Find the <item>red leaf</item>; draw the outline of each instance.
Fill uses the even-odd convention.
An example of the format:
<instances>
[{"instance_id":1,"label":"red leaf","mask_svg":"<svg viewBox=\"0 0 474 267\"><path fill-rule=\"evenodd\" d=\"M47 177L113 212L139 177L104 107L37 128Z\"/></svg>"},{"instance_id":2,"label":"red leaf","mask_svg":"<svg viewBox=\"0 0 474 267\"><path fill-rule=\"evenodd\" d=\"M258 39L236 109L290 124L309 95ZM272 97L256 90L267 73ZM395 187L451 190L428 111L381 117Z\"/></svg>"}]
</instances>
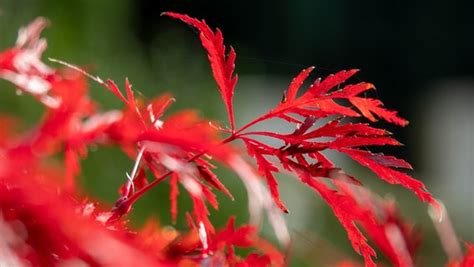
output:
<instances>
[{"instance_id":1,"label":"red leaf","mask_svg":"<svg viewBox=\"0 0 474 267\"><path fill-rule=\"evenodd\" d=\"M146 186L148 183L148 181L146 173L144 168L140 168L136 176L133 181L134 185L136 190L139 190Z\"/></svg>"},{"instance_id":2,"label":"red leaf","mask_svg":"<svg viewBox=\"0 0 474 267\"><path fill-rule=\"evenodd\" d=\"M280 208L283 212L288 213L288 209L285 206L280 197L278 186L278 182L272 172L277 172L280 170L270 162L259 152L258 148L247 142L246 143L249 154L255 158L257 163L260 174L266 178L268 186L270 190L271 195L274 201L278 208Z\"/></svg>"},{"instance_id":3,"label":"red leaf","mask_svg":"<svg viewBox=\"0 0 474 267\"><path fill-rule=\"evenodd\" d=\"M331 97L337 98L341 97L342 98L347 98L356 96L361 93L371 89L375 89L375 87L372 83L360 82L362 83L354 84L350 84L346 86L342 89L335 92L331 94Z\"/></svg>"},{"instance_id":4,"label":"red leaf","mask_svg":"<svg viewBox=\"0 0 474 267\"><path fill-rule=\"evenodd\" d=\"M158 122L160 118L168 107L176 100L169 94L165 94L152 101L148 104L146 108L148 112L149 120L156 128L160 128L157 126L160 126Z\"/></svg>"},{"instance_id":5,"label":"red leaf","mask_svg":"<svg viewBox=\"0 0 474 267\"><path fill-rule=\"evenodd\" d=\"M339 72L335 74L330 75L321 82L314 83L302 97L305 98L312 98L324 95L325 94L333 88L343 83L348 79L358 72L357 68L352 70L346 71L344 70Z\"/></svg>"},{"instance_id":6,"label":"red leaf","mask_svg":"<svg viewBox=\"0 0 474 267\"><path fill-rule=\"evenodd\" d=\"M410 163L406 162L405 160L396 158L396 157L384 155L380 153L376 154L370 153L367 156L367 157L381 165L388 167L395 168L413 169Z\"/></svg>"},{"instance_id":7,"label":"red leaf","mask_svg":"<svg viewBox=\"0 0 474 267\"><path fill-rule=\"evenodd\" d=\"M178 174L174 173L173 173L170 180L170 187L171 187L170 191L171 211L171 215L173 223L176 223L177 213L178 215L178 209L177 200L179 193L178 182L178 178L179 180Z\"/></svg>"},{"instance_id":8,"label":"red leaf","mask_svg":"<svg viewBox=\"0 0 474 267\"><path fill-rule=\"evenodd\" d=\"M213 172L206 166L198 166L198 170L201 177L214 187L219 190L225 193L229 198L233 200L234 198L230 192L221 182Z\"/></svg>"},{"instance_id":9,"label":"red leaf","mask_svg":"<svg viewBox=\"0 0 474 267\"><path fill-rule=\"evenodd\" d=\"M408 121L397 116L397 111L390 111L382 107L383 105L381 101L376 99L365 98L357 97L352 97L348 99L353 105L357 107L364 116L371 121L376 121L376 120L372 113L385 120L392 123L402 126L406 126L408 123Z\"/></svg>"},{"instance_id":10,"label":"red leaf","mask_svg":"<svg viewBox=\"0 0 474 267\"><path fill-rule=\"evenodd\" d=\"M127 98L125 98L125 97L120 90L117 85L114 81L109 79L108 81L107 79L107 84L106 88L114 94L124 103L128 105L129 103Z\"/></svg>"},{"instance_id":11,"label":"red leaf","mask_svg":"<svg viewBox=\"0 0 474 267\"><path fill-rule=\"evenodd\" d=\"M346 231L349 239L355 251L363 256L365 260L366 266L376 267L376 266L372 258L376 256L375 252L369 245L366 238L355 224L356 221L367 216L371 216L368 213L357 208L357 204L354 200L337 193L324 184L316 180L311 178L304 172L297 170L298 174L303 182L319 193L332 209L335 215Z\"/></svg>"},{"instance_id":12,"label":"red leaf","mask_svg":"<svg viewBox=\"0 0 474 267\"><path fill-rule=\"evenodd\" d=\"M288 89L287 98L285 101L294 101L297 95L299 89L303 83L309 75L314 68L315 67L310 67L301 71L296 78L294 78L290 85Z\"/></svg>"},{"instance_id":13,"label":"red leaf","mask_svg":"<svg viewBox=\"0 0 474 267\"><path fill-rule=\"evenodd\" d=\"M201 197L191 195L191 197L193 201L193 213L195 217L198 224L201 222L205 225L205 229L208 233L212 233L215 231L214 227L210 221L209 220L208 215L209 217L209 212L204 201Z\"/></svg>"},{"instance_id":14,"label":"red leaf","mask_svg":"<svg viewBox=\"0 0 474 267\"><path fill-rule=\"evenodd\" d=\"M209 188L203 185L201 185L201 189L206 199L214 209L218 209L218 205L219 206L215 195Z\"/></svg>"},{"instance_id":15,"label":"red leaf","mask_svg":"<svg viewBox=\"0 0 474 267\"><path fill-rule=\"evenodd\" d=\"M353 117L357 117L360 115L359 114L350 108L338 104L331 99L318 99L313 101L306 105L312 107L313 106L324 112L328 113L330 115L332 114ZM305 107L305 105L302 105L302 107Z\"/></svg>"},{"instance_id":16,"label":"red leaf","mask_svg":"<svg viewBox=\"0 0 474 267\"><path fill-rule=\"evenodd\" d=\"M397 146L402 144L398 142L398 141L392 138L388 137L360 137L354 136L356 137L342 137L335 140L329 143L329 148L336 149L343 147L348 147L369 146L381 146L388 145Z\"/></svg>"},{"instance_id":17,"label":"red leaf","mask_svg":"<svg viewBox=\"0 0 474 267\"><path fill-rule=\"evenodd\" d=\"M397 161L391 163L389 159L389 165L384 161L380 161L379 156L374 158L372 153L365 151L356 149L344 148L338 148L339 151L346 154L353 159L358 162L362 165L370 169L382 179L391 184L399 184L407 188L412 190L422 201L427 201L431 204L437 207L438 205L436 201L426 189L423 183L413 178L406 174L392 169L388 167L394 163L403 165L408 166L404 163Z\"/></svg>"},{"instance_id":18,"label":"red leaf","mask_svg":"<svg viewBox=\"0 0 474 267\"><path fill-rule=\"evenodd\" d=\"M370 136L375 135L383 136L388 134L387 130L370 127L368 124L357 123L353 124L352 123L342 124L340 120L334 120L304 135L304 139L308 139L322 137L334 137L350 135Z\"/></svg>"},{"instance_id":19,"label":"red leaf","mask_svg":"<svg viewBox=\"0 0 474 267\"><path fill-rule=\"evenodd\" d=\"M66 170L65 177L65 187L68 191L73 192L74 192L75 188L75 180L76 176L80 173L80 169L79 158L77 154L74 150L69 148L70 149L66 149L65 154L65 160L64 158Z\"/></svg>"},{"instance_id":20,"label":"red leaf","mask_svg":"<svg viewBox=\"0 0 474 267\"><path fill-rule=\"evenodd\" d=\"M236 55L234 49L230 46L229 54L225 56L226 49L223 43L223 37L221 32L218 28L214 33L212 30L205 22L204 20L201 21L182 14L166 12L162 15L164 15L179 19L199 30L201 42L203 46L207 51L213 74L224 102L226 106L232 130L235 130L235 125L232 104L232 100L236 83L238 79L238 76L233 74L235 67L235 61Z\"/></svg>"},{"instance_id":21,"label":"red leaf","mask_svg":"<svg viewBox=\"0 0 474 267\"><path fill-rule=\"evenodd\" d=\"M321 153L319 152L315 152L309 154L310 157L316 159L318 164L320 164L322 168L334 168L334 164Z\"/></svg>"}]
</instances>

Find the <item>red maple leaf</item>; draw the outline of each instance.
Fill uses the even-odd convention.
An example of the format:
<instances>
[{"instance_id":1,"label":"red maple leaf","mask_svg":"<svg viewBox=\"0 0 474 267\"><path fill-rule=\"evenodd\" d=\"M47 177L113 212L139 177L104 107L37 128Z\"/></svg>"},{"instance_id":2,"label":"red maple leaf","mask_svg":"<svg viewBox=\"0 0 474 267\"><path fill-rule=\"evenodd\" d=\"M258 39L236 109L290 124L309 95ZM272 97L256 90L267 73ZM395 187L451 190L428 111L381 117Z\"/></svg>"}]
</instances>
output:
<instances>
[{"instance_id":1,"label":"red maple leaf","mask_svg":"<svg viewBox=\"0 0 474 267\"><path fill-rule=\"evenodd\" d=\"M200 33L200 39L203 46L206 49L211 66L214 78L216 82L227 109L232 130L235 130L235 124L232 103L232 101L234 90L238 80L238 76L233 74L234 73L236 54L232 46L227 56L226 55L226 49L224 45L222 32L218 29L214 32L205 22L204 20L201 21L190 17L186 15L170 12L165 12L161 14L164 15L179 19L188 24L196 28Z\"/></svg>"}]
</instances>

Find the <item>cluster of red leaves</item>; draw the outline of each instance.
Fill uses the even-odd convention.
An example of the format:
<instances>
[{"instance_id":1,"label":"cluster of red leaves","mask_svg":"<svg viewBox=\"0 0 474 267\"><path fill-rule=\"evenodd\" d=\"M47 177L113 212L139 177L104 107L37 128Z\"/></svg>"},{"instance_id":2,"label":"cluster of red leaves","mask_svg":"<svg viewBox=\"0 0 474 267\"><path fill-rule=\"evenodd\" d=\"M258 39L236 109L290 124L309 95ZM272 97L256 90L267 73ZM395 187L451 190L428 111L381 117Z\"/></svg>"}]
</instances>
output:
<instances>
[{"instance_id":1,"label":"cluster of red leaves","mask_svg":"<svg viewBox=\"0 0 474 267\"><path fill-rule=\"evenodd\" d=\"M385 109L379 100L360 96L375 87L370 83L344 84L357 70L341 71L322 80L317 78L303 94L298 91L313 69L305 69L292 81L283 99L276 107L240 128L236 128L232 102L237 76L234 72L236 55L231 47L227 55L222 34L218 29L214 31L203 21L175 13L164 13L198 29L202 45L208 54L212 71L228 113L231 130L226 130L188 110L164 117L166 110L175 101L168 93L150 101L135 97L129 81L125 80L125 93L111 80L104 81L62 61L51 60L66 65L66 69L53 69L40 61L47 42L39 37L47 22L40 18L21 30L16 46L0 54L0 77L14 83L18 89L34 96L46 107L45 115L39 124L26 133L13 131L15 120L3 116L4 129L0 136L0 235L0 263L11 265L55 266L59 264L87 263L92 266L195 266L286 266L284 255L271 244L258 236L258 225L265 211L282 246L288 246L290 238L282 213L288 211L281 198L275 173L285 170L318 193L327 203L345 229L355 251L364 257L366 266L375 266L375 250L368 244L368 237L395 266L413 266L413 258L420 241L418 232L401 218L393 202L380 199L362 187L362 183L338 167L325 156L326 151L333 150L344 154L371 170L381 179L391 184L399 184L413 191L422 201L438 206L421 182L397 169L411 169L410 164L401 159L367 151L368 146L400 145L386 130L373 127L366 123L349 123L346 118L364 117L373 123L378 118L402 126L408 122L397 116L396 112ZM82 198L75 182L80 173L80 158L86 156L89 145L117 145L135 161L132 171L123 176L124 185L119 189L120 196L111 211L105 211L92 203L77 200ZM170 185L171 213L174 221L178 213L177 202L180 185L189 194L194 204L192 212L187 214L189 230L183 233L151 223L139 232L130 231L122 218L142 195L167 179ZM208 204L218 210L218 201L213 190L221 191L233 200L232 194L213 172L216 162L231 169L240 177L248 192L251 224L236 228L232 217L224 229L216 230L209 218ZM100 106L88 97L86 77L93 79L123 102L123 110L101 111ZM270 119L279 119L296 129L289 133L250 131L252 126ZM276 147L260 141L261 136L280 140L284 145ZM234 247L253 248L252 252L243 257L236 255ZM53 158L63 154L63 168L58 168ZM244 150L229 143L239 139L246 145ZM256 167L247 160L247 155L255 159ZM461 262L449 266L469 266Z\"/></svg>"}]
</instances>

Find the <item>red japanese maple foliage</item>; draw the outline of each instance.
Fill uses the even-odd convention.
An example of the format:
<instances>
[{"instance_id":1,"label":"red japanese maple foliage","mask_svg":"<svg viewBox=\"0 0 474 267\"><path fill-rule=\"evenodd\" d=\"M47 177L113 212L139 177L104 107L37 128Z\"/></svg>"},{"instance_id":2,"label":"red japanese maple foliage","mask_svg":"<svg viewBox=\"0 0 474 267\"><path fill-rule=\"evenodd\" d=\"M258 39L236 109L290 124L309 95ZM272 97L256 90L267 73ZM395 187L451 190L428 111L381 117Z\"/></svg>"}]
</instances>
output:
<instances>
[{"instance_id":1,"label":"red japanese maple foliage","mask_svg":"<svg viewBox=\"0 0 474 267\"><path fill-rule=\"evenodd\" d=\"M238 77L234 74L236 54L233 48L226 49L221 31L211 29L204 21L175 13L162 14L181 20L198 30L201 42L208 55L212 72L228 114L230 131L220 127L218 123L202 118L192 109L167 115L167 109L175 100L170 94L164 94L150 101L135 96L131 84L126 79L123 92L112 80L104 81L70 64L57 60L64 68L55 70L40 59L47 42L39 36L47 22L41 17L20 30L16 46L0 53L0 77L13 83L18 89L31 95L44 105L45 114L36 126L25 132L17 131L18 120L7 115L1 116L0 152L0 266L140 266L284 266L289 263L284 252L291 242L283 214L288 211L280 196L276 174L284 170L315 191L332 209L335 215L345 229L355 251L364 257L365 266L376 266L374 245L396 266L413 266L415 254L420 242L420 233L400 216L394 201L380 198L364 188L361 182L333 163L325 154L329 149L345 154L390 184L399 184L414 192L420 199L439 209L437 203L422 183L400 170L413 168L402 159L368 151L367 147L401 145L387 131L362 122L349 122L346 118L364 118L374 123L378 118L404 127L408 122L383 106L382 101L363 96L366 91L374 89L372 84L364 82L353 84L347 82L358 70L342 71L322 79L316 79L303 93L300 89L314 67L302 70L290 84L281 102L273 108L240 128L236 126L232 101ZM90 145L119 146L135 163L132 170L123 176L123 186L118 189L120 196L112 208L88 201L76 186L76 180L81 171L80 160L86 156ZM133 204L151 188L169 181L172 219L176 220L180 185L189 194L193 202L193 210L187 213L189 230L181 232L151 221L141 230L131 230L123 218L132 210ZM236 227L232 216L224 229L215 229L209 218L208 205L218 210L218 200L213 191L221 191L231 199L235 198L214 172L217 163L230 169L240 177L248 192L250 220L249 224ZM87 77L99 83L123 103L123 109L104 111L88 95ZM252 126L271 119L278 119L294 128L291 133L252 130ZM274 245L259 236L259 225L265 213L281 244ZM464 259L452 259L448 266L472 266L473 245L467 245L468 253ZM284 145L272 146L260 140L262 136L280 140ZM250 248L251 252L245 255L238 255L234 248ZM357 266L357 263L343 262L337 266ZM239 139L244 147L233 144ZM58 154L63 164L57 163Z\"/></svg>"}]
</instances>

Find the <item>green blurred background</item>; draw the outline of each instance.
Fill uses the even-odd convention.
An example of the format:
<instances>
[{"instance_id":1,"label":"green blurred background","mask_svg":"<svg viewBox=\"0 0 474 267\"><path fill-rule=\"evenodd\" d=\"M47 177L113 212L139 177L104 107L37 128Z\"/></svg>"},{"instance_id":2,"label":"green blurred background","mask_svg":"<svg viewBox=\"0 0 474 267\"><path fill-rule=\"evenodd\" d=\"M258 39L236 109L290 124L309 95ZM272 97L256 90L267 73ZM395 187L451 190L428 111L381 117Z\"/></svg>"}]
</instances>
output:
<instances>
[{"instance_id":1,"label":"green blurred background","mask_svg":"<svg viewBox=\"0 0 474 267\"><path fill-rule=\"evenodd\" d=\"M120 82L127 76L139 92L149 98L170 91L178 100L172 109L192 108L200 110L204 116L225 122L225 111L211 76L206 56L194 31L182 24L159 16L162 11L174 11L205 19L212 26L217 26L223 31L227 44L232 44L237 52L237 69L240 79L235 98L235 109L239 126L278 102L292 77L304 67L315 65L317 75L326 75L341 69L359 68L363 71L355 79L376 83L378 96L391 108L400 110L400 114L411 121L410 127L399 129L386 125L407 147L386 151L414 162L416 173L436 196L445 202L457 232L463 241L473 240L474 211L473 152L474 48L473 25L474 1L354 1L344 0L322 1L231 1L73 0L69 1L47 0L0 0L0 48L5 48L14 44L18 28L38 16L45 16L52 24L43 35L48 39L49 47L45 55L88 67L97 75ZM294 242L291 266L325 266L344 258L360 260L352 250L343 230L338 224L327 207L309 190L287 177L281 177L282 196L292 212L287 217ZM418 262L420 266L442 266L445 258L424 206L407 190L377 182L374 176L346 159L333 155L335 159L382 196L389 193L399 201L405 216L423 228L424 240ZM117 197L117 189L134 163L116 148L93 148L88 159L84 161L81 181L94 198L112 203ZM139 228L149 216L158 217L162 224L170 224L168 186L164 183L145 196L137 205L131 216L132 223ZM219 225L223 225L230 214L235 214L240 223L247 220L245 191L235 175L219 169L221 177L237 198L233 203L220 193L221 211L212 213L212 219ZM31 125L41 116L41 106L28 96L18 97L10 84L1 81L0 112L14 113ZM91 94L105 108L120 108L120 103L96 84L91 83ZM183 193L180 199L180 218L175 228L183 229L183 212L191 207ZM270 229L264 227L264 234L271 239L275 239ZM278 129L279 125L267 125Z\"/></svg>"}]
</instances>

